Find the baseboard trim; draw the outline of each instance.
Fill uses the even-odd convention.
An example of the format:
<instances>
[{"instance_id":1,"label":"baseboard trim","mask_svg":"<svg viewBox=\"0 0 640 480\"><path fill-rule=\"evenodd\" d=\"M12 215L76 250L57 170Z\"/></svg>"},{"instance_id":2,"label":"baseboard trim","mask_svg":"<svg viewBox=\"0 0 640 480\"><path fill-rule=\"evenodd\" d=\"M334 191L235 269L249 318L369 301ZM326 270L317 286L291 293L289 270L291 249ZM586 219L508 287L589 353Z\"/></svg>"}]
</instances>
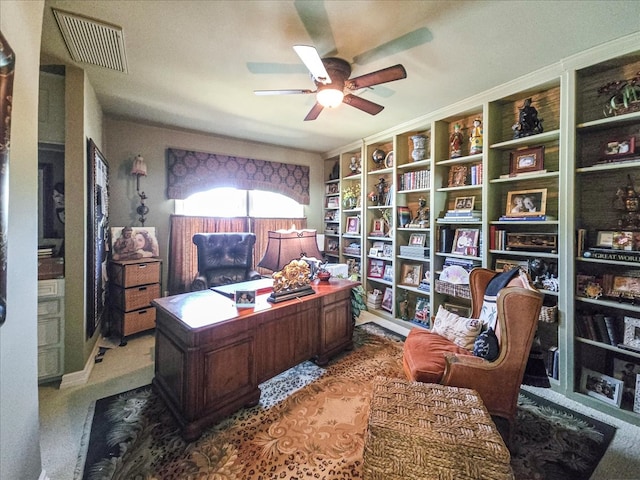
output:
<instances>
[{"instance_id":1,"label":"baseboard trim","mask_svg":"<svg viewBox=\"0 0 640 480\"><path fill-rule=\"evenodd\" d=\"M87 383L95 363L95 358L98 353L100 344L100 338L95 343L94 347L82 371L68 373L62 376L61 384L59 388L61 389L84 385Z\"/></svg>"}]
</instances>

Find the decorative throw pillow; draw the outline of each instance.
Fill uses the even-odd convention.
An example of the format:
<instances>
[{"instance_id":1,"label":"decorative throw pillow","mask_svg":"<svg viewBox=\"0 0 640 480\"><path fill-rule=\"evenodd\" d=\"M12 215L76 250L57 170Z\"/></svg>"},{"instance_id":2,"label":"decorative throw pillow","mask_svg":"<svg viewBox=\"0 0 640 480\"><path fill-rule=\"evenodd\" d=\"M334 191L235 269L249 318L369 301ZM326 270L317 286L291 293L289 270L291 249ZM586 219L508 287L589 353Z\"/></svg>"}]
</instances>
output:
<instances>
[{"instance_id":1,"label":"decorative throw pillow","mask_svg":"<svg viewBox=\"0 0 640 480\"><path fill-rule=\"evenodd\" d=\"M496 301L498 292L503 288L507 286L507 284L519 274L519 268L515 268L510 270L499 273L492 278L487 285L484 296L483 305L479 316L481 320L486 326L495 330L497 319L497 306Z\"/></svg>"},{"instance_id":2,"label":"decorative throw pillow","mask_svg":"<svg viewBox=\"0 0 640 480\"><path fill-rule=\"evenodd\" d=\"M482 323L480 320L463 317L448 311L440 305L431 331L447 339L461 347L471 351L473 348L475 340L479 333L482 327Z\"/></svg>"},{"instance_id":3,"label":"decorative throw pillow","mask_svg":"<svg viewBox=\"0 0 640 480\"><path fill-rule=\"evenodd\" d=\"M483 358L491 362L497 359L499 355L499 348L498 339L493 329L489 328L479 334L475 341L473 351L473 355Z\"/></svg>"}]
</instances>

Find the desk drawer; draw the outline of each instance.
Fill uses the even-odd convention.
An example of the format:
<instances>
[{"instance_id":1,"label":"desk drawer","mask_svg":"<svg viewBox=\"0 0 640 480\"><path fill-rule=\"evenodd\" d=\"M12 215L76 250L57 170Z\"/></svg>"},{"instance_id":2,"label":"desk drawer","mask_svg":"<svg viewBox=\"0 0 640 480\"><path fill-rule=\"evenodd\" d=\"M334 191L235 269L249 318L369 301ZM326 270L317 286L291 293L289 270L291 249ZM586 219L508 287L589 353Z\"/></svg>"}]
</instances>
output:
<instances>
[{"instance_id":1,"label":"desk drawer","mask_svg":"<svg viewBox=\"0 0 640 480\"><path fill-rule=\"evenodd\" d=\"M125 289L121 287L114 286L110 289L111 293L111 299L112 305L121 310L127 312L150 306L152 300L161 296L160 291L160 284L155 284L129 288Z\"/></svg>"}]
</instances>

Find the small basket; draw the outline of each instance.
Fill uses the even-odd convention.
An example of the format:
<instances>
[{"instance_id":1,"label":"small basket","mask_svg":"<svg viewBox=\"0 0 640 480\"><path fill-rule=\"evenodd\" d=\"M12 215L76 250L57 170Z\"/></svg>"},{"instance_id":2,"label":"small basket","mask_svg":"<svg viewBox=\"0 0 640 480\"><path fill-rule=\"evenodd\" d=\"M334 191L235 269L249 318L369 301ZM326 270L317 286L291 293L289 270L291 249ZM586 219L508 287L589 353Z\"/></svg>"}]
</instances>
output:
<instances>
[{"instance_id":1,"label":"small basket","mask_svg":"<svg viewBox=\"0 0 640 480\"><path fill-rule=\"evenodd\" d=\"M548 323L555 323L557 320L557 313L558 309L557 305L551 306L545 306L543 305L540 312L539 319L537 319L541 322Z\"/></svg>"},{"instance_id":2,"label":"small basket","mask_svg":"<svg viewBox=\"0 0 640 480\"><path fill-rule=\"evenodd\" d=\"M436 292L444 294L461 298L469 299L471 298L470 289L468 284L455 284L439 280L435 280L435 288Z\"/></svg>"}]
</instances>

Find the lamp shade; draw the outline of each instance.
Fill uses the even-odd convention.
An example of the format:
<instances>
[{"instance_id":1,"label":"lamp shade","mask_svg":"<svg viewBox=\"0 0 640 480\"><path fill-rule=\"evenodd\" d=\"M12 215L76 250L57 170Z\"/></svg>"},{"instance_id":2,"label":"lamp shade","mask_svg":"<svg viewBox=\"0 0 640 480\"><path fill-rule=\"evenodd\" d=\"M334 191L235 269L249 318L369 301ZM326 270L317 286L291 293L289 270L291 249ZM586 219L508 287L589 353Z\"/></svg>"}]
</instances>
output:
<instances>
[{"instance_id":1,"label":"lamp shade","mask_svg":"<svg viewBox=\"0 0 640 480\"><path fill-rule=\"evenodd\" d=\"M140 176L140 175L147 176L147 166L144 159L141 155L137 155L134 159L131 172L131 175Z\"/></svg>"},{"instance_id":2,"label":"lamp shade","mask_svg":"<svg viewBox=\"0 0 640 480\"><path fill-rule=\"evenodd\" d=\"M334 108L338 106L342 103L344 96L342 90L329 86L318 87L320 88L316 96L318 103L327 108Z\"/></svg>"},{"instance_id":3,"label":"lamp shade","mask_svg":"<svg viewBox=\"0 0 640 480\"><path fill-rule=\"evenodd\" d=\"M304 229L302 230L281 230L268 232L268 244L264 256L257 265L268 269L274 272L282 270L288 263L295 259L299 259L304 256L309 258L314 257L318 259L323 257L317 246L316 234L316 230L310 229Z\"/></svg>"}]
</instances>

